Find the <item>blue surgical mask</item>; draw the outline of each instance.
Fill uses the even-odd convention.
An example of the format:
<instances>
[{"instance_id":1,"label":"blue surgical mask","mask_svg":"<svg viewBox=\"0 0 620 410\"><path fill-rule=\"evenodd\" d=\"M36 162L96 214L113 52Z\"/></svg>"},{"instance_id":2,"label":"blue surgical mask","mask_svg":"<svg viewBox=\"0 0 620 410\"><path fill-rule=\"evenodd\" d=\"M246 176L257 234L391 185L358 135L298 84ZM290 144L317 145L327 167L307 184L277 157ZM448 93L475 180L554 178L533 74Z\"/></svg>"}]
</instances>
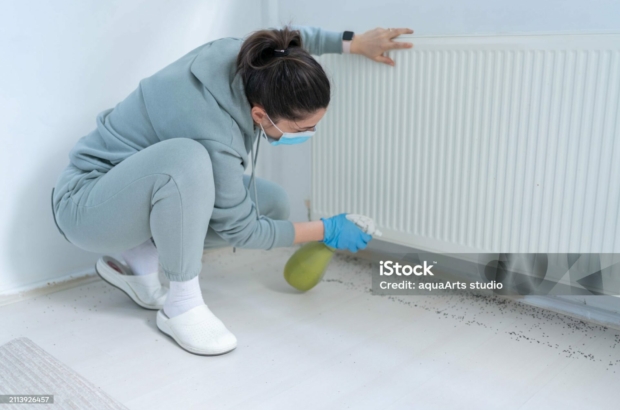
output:
<instances>
[{"instance_id":1,"label":"blue surgical mask","mask_svg":"<svg viewBox=\"0 0 620 410\"><path fill-rule=\"evenodd\" d=\"M263 132L269 143L274 146L281 145L281 144L288 145L292 145L304 142L314 135L316 131L316 126L315 129L311 131L305 131L294 133L288 133L284 132L277 127L273 122L267 114L267 117L274 126L279 131L283 134L278 140L268 136L265 132L261 123L260 125Z\"/></svg>"}]
</instances>

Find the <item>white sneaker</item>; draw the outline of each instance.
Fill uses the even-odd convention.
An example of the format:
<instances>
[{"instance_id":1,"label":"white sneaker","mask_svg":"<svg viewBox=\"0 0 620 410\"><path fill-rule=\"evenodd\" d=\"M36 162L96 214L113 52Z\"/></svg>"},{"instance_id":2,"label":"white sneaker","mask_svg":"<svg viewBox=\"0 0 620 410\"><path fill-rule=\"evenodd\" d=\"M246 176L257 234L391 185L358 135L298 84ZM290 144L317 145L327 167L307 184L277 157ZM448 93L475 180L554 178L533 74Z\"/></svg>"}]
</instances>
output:
<instances>
[{"instance_id":1,"label":"white sneaker","mask_svg":"<svg viewBox=\"0 0 620 410\"><path fill-rule=\"evenodd\" d=\"M158 276L158 272L145 275L134 275L128 267L119 261L109 256L102 256L97 262L95 266L96 271L102 279L126 293L135 302L143 308L155 310L163 308L167 295L168 289L162 286Z\"/></svg>"},{"instance_id":2,"label":"white sneaker","mask_svg":"<svg viewBox=\"0 0 620 410\"><path fill-rule=\"evenodd\" d=\"M203 355L220 355L231 351L237 347L237 339L213 313L209 309L206 304L202 304L191 309L186 312L172 318L169 318L162 309L157 312L157 325L160 330L171 337L184 349L192 353Z\"/></svg>"}]
</instances>

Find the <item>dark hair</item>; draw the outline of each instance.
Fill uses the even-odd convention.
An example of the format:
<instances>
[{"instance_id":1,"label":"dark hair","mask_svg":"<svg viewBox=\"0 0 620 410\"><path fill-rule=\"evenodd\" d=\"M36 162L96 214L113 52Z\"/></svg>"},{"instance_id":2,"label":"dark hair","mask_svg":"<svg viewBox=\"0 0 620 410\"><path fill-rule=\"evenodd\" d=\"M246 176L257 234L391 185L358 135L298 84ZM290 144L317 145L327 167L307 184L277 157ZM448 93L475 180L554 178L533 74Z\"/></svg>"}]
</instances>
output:
<instances>
[{"instance_id":1,"label":"dark hair","mask_svg":"<svg viewBox=\"0 0 620 410\"><path fill-rule=\"evenodd\" d=\"M264 107L270 118L275 122L282 118L293 121L305 119L317 110L328 106L330 99L330 82L321 65L303 48L302 39L299 30L292 30L290 24L281 29L268 29L255 31L244 40L237 58L237 72L241 72L247 98L251 105L258 104ZM276 55L275 50L284 50L288 48L288 55Z\"/></svg>"}]
</instances>

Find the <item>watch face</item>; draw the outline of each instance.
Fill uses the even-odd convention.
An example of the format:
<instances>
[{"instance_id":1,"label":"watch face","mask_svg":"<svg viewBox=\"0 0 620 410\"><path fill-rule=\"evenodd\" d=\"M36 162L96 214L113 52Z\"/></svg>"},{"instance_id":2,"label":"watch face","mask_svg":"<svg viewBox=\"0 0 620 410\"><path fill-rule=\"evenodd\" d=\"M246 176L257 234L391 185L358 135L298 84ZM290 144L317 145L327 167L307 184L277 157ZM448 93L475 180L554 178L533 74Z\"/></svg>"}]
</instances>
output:
<instances>
[{"instance_id":1,"label":"watch face","mask_svg":"<svg viewBox=\"0 0 620 410\"><path fill-rule=\"evenodd\" d=\"M343 40L349 41L352 40L354 33L355 32L349 31L344 31L343 36Z\"/></svg>"}]
</instances>

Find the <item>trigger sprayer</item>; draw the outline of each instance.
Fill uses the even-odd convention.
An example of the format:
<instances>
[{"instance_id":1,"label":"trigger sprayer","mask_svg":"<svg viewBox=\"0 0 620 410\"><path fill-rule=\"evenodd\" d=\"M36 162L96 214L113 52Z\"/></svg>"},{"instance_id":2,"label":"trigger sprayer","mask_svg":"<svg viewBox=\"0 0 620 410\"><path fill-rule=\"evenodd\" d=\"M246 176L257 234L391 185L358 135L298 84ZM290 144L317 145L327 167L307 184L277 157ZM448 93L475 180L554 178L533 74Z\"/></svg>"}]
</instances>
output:
<instances>
[{"instance_id":1,"label":"trigger sprayer","mask_svg":"<svg viewBox=\"0 0 620 410\"><path fill-rule=\"evenodd\" d=\"M336 249L321 242L313 241L302 246L290 257L285 266L284 271L285 280L293 287L301 291L307 291L311 289L321 281L334 254ZM352 221L361 229L368 234L378 236L382 235L381 231L377 230L372 219L363 215L353 214L347 214L346 218Z\"/></svg>"}]
</instances>

